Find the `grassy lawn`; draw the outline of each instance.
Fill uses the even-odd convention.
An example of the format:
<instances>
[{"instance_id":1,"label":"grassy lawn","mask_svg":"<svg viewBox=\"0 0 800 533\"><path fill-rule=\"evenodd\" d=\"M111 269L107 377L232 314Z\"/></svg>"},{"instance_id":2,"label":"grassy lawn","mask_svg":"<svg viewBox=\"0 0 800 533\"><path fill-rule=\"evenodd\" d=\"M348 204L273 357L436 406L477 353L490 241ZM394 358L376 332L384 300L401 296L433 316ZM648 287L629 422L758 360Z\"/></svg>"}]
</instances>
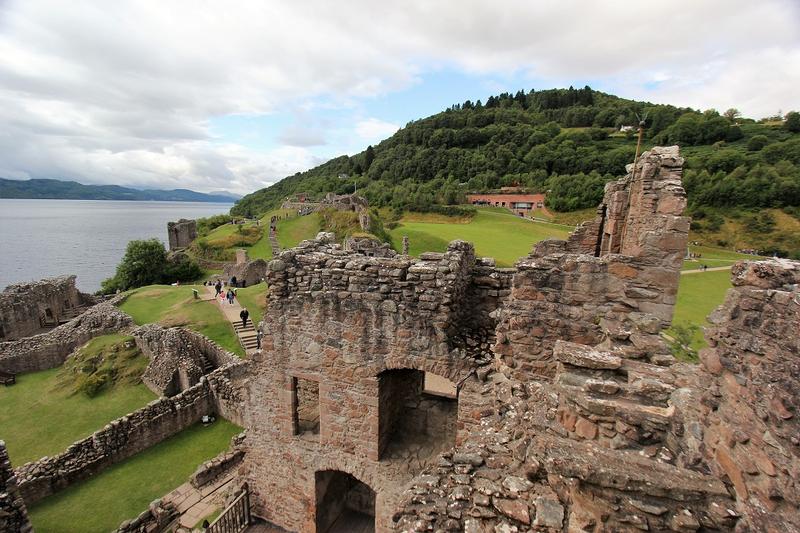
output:
<instances>
[{"instance_id":1,"label":"grassy lawn","mask_svg":"<svg viewBox=\"0 0 800 533\"><path fill-rule=\"evenodd\" d=\"M250 314L250 318L256 327L261 320L266 307L266 298L267 290L266 283L263 282L246 288L239 288L236 294L240 304L247 308Z\"/></svg>"},{"instance_id":2,"label":"grassy lawn","mask_svg":"<svg viewBox=\"0 0 800 533\"><path fill-rule=\"evenodd\" d=\"M320 217L316 212L309 215L295 217L278 222L277 227L277 239L282 249L287 249L295 246L303 240L314 238L319 231L320 225Z\"/></svg>"},{"instance_id":3,"label":"grassy lawn","mask_svg":"<svg viewBox=\"0 0 800 533\"><path fill-rule=\"evenodd\" d=\"M167 326L185 326L210 338L226 349L243 357L244 352L231 325L225 318L215 302L193 299L192 289L196 288L202 295L206 287L184 285L178 286L154 285L133 290L120 307L125 312L132 316L137 324L157 323Z\"/></svg>"},{"instance_id":4,"label":"grassy lawn","mask_svg":"<svg viewBox=\"0 0 800 533\"><path fill-rule=\"evenodd\" d=\"M0 438L6 441L12 463L16 466L61 452L74 442L91 434L111 421L145 405L156 397L142 384L118 384L91 399L82 393L72 394L68 388L58 385L58 368L18 375L16 385L9 387L0 387Z\"/></svg>"},{"instance_id":5,"label":"grassy lawn","mask_svg":"<svg viewBox=\"0 0 800 533\"><path fill-rule=\"evenodd\" d=\"M449 241L460 239L474 243L477 256L494 257L499 266L512 266L517 260L530 252L533 244L543 239L551 237L564 239L568 234L567 229L556 225L530 222L512 214L490 209L479 209L474 218L468 223L449 223L410 221L402 220L398 227L390 231L393 241L399 245L404 235L409 236L410 254L416 256L425 251L445 251Z\"/></svg>"},{"instance_id":6,"label":"grassy lawn","mask_svg":"<svg viewBox=\"0 0 800 533\"><path fill-rule=\"evenodd\" d=\"M703 336L702 327L707 324L706 317L719 305L723 302L727 289L731 287L730 276L730 271L726 270L681 275L678 295L672 324L691 324L701 327L695 334L691 345L695 350L706 346Z\"/></svg>"},{"instance_id":7,"label":"grassy lawn","mask_svg":"<svg viewBox=\"0 0 800 533\"><path fill-rule=\"evenodd\" d=\"M64 490L37 503L29 509L33 525L38 533L104 533L114 530L124 520L133 518L146 509L150 502L161 497L186 481L198 465L228 448L231 437L242 430L224 419L218 419L215 423L207 427L198 424L124 461L109 468L102 473Z\"/></svg>"}]
</instances>

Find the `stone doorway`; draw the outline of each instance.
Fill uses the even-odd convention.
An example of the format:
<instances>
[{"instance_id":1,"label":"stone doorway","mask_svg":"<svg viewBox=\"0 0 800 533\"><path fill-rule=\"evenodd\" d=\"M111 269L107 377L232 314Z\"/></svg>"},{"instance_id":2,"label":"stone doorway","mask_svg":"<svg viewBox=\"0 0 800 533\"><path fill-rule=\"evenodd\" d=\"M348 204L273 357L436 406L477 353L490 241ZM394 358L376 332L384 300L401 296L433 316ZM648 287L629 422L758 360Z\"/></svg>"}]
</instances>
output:
<instances>
[{"instance_id":1,"label":"stone doorway","mask_svg":"<svg viewBox=\"0 0 800 533\"><path fill-rule=\"evenodd\" d=\"M386 370L379 375L379 460L397 460L405 462L417 468L421 468L427 460L454 446L457 428L457 390L455 384L440 376L413 369Z\"/></svg>"},{"instance_id":2,"label":"stone doorway","mask_svg":"<svg viewBox=\"0 0 800 533\"><path fill-rule=\"evenodd\" d=\"M367 485L349 474L339 471L318 471L315 475L316 509L316 533L373 533L375 529L375 492Z\"/></svg>"}]
</instances>

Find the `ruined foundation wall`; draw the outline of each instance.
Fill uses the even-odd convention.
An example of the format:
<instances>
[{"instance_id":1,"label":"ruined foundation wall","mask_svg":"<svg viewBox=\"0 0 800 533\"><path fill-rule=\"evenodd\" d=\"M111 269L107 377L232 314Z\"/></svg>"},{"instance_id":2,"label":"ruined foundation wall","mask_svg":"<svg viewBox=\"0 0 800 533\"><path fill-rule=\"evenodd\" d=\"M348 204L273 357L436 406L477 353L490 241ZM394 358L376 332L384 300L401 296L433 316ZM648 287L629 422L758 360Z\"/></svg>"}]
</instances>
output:
<instances>
[{"instance_id":1,"label":"ruined foundation wall","mask_svg":"<svg viewBox=\"0 0 800 533\"><path fill-rule=\"evenodd\" d=\"M20 495L15 474L12 468L4 442L0 439L0 531L6 532L25 533L32 531L32 527L27 512L26 504Z\"/></svg>"},{"instance_id":2,"label":"ruined foundation wall","mask_svg":"<svg viewBox=\"0 0 800 533\"><path fill-rule=\"evenodd\" d=\"M566 241L549 240L538 243L531 254L518 262L510 297L504 306L497 332L497 342L494 349L506 365L520 376L539 375L549 378L555 374L556 362L552 356L555 340L563 340L592 346L603 342L609 347L625 350L627 358L640 358L659 364L667 363L665 346L656 334L670 322L676 298L681 267L686 248L690 219L681 215L687 201L681 183L681 159L677 147L651 149L643 154L636 166L624 179L606 184L605 195L595 220L582 226Z\"/></svg>"},{"instance_id":3,"label":"ruined foundation wall","mask_svg":"<svg viewBox=\"0 0 800 533\"><path fill-rule=\"evenodd\" d=\"M737 500L737 510L754 531L800 531L800 488L797 483L800 478L800 365L800 262L785 260L739 262L732 269L732 284L724 303L708 318L713 325L705 331L710 347L700 352L703 367L714 377L713 385L704 390L703 404L710 406L703 436L703 452L714 473L731 486Z\"/></svg>"},{"instance_id":4,"label":"ruined foundation wall","mask_svg":"<svg viewBox=\"0 0 800 533\"><path fill-rule=\"evenodd\" d=\"M168 328L155 324L149 324L135 329L133 335L138 347L150 360L142 380L153 392L159 395L171 396L198 383L202 376L219 367L238 362L239 358L224 349L203 335L183 328Z\"/></svg>"},{"instance_id":5,"label":"ruined foundation wall","mask_svg":"<svg viewBox=\"0 0 800 533\"><path fill-rule=\"evenodd\" d=\"M106 334L121 331L134 325L132 318L114 305L114 299L94 306L76 318L48 332L15 341L0 343L0 370L13 373L33 372L60 366L73 351L95 337Z\"/></svg>"},{"instance_id":6,"label":"ruined foundation wall","mask_svg":"<svg viewBox=\"0 0 800 533\"><path fill-rule=\"evenodd\" d=\"M140 409L113 421L92 435L74 443L60 454L18 467L16 471L20 493L28 505L102 471L111 466L176 434L201 420L202 416L216 413L238 424L243 422L236 414L242 399L229 391L230 383L242 372L237 366L245 363L239 363L221 368L201 380L198 384L170 398L160 398Z\"/></svg>"},{"instance_id":7,"label":"ruined foundation wall","mask_svg":"<svg viewBox=\"0 0 800 533\"><path fill-rule=\"evenodd\" d=\"M70 313L77 313L80 308L96 303L94 298L77 290L75 283L76 275L44 279L35 282L14 284L7 287L0 294L0 341L12 341L38 334L48 327L56 326L67 318Z\"/></svg>"},{"instance_id":8,"label":"ruined foundation wall","mask_svg":"<svg viewBox=\"0 0 800 533\"><path fill-rule=\"evenodd\" d=\"M243 282L249 287L259 283L266 278L267 268L267 262L261 258L241 263L226 264L224 267L224 277L227 281L233 276L237 277L237 282L241 287Z\"/></svg>"}]
</instances>

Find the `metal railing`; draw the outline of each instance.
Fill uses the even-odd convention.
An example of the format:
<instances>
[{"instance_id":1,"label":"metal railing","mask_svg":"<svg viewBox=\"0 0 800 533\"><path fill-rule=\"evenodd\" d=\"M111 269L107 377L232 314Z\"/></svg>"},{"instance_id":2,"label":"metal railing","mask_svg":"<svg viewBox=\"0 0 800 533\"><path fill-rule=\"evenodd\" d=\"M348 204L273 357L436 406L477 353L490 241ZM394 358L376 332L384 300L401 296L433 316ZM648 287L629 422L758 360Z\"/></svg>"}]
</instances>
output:
<instances>
[{"instance_id":1,"label":"metal railing","mask_svg":"<svg viewBox=\"0 0 800 533\"><path fill-rule=\"evenodd\" d=\"M240 533L246 530L251 522L249 490L248 484L245 483L240 494L234 500L208 527L205 531L208 533Z\"/></svg>"}]
</instances>

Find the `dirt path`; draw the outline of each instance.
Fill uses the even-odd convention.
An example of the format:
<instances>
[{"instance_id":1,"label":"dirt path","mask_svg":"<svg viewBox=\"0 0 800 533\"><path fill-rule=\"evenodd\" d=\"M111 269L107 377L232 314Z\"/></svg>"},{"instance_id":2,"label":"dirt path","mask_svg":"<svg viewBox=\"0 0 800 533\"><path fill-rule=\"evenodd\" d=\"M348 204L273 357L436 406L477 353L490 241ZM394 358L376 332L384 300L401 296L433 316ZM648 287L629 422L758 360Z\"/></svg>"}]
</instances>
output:
<instances>
[{"instance_id":1,"label":"dirt path","mask_svg":"<svg viewBox=\"0 0 800 533\"><path fill-rule=\"evenodd\" d=\"M729 265L727 266L723 266L707 268L706 270L700 269L687 270L681 271L681 275L715 271L730 270L733 265Z\"/></svg>"}]
</instances>

